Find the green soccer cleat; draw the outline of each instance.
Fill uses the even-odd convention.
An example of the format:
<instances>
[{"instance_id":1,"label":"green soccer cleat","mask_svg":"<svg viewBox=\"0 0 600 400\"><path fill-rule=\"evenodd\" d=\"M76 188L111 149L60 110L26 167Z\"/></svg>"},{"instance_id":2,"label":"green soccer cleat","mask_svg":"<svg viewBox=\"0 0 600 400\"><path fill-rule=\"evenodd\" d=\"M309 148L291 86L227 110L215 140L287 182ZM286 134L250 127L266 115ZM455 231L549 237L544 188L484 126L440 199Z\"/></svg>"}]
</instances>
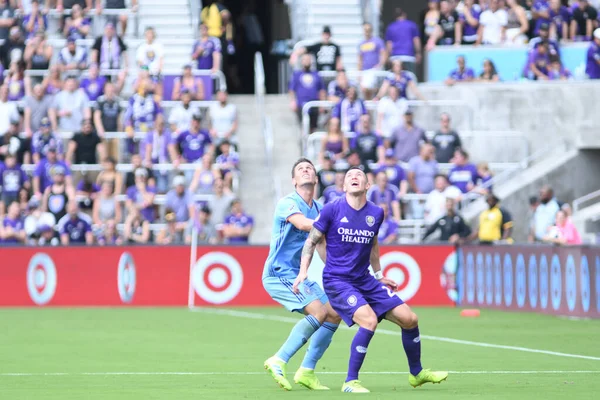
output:
<instances>
[{"instance_id":1,"label":"green soccer cleat","mask_svg":"<svg viewBox=\"0 0 600 400\"><path fill-rule=\"evenodd\" d=\"M329 388L321 384L319 380L316 376L314 370L306 368L299 368L294 377L294 382L303 386L311 390L330 390Z\"/></svg>"},{"instance_id":2,"label":"green soccer cleat","mask_svg":"<svg viewBox=\"0 0 600 400\"><path fill-rule=\"evenodd\" d=\"M356 380L345 382L341 390L342 392L353 393L370 393L370 391L366 388L361 385L360 381Z\"/></svg>"},{"instance_id":3,"label":"green soccer cleat","mask_svg":"<svg viewBox=\"0 0 600 400\"><path fill-rule=\"evenodd\" d=\"M285 390L289 391L293 389L286 377L286 363L282 360L274 356L264 361L264 367L270 374L279 386Z\"/></svg>"},{"instance_id":4,"label":"green soccer cleat","mask_svg":"<svg viewBox=\"0 0 600 400\"><path fill-rule=\"evenodd\" d=\"M435 384L436 383L440 383L446 380L448 376L448 372L442 371L432 371L428 369L424 369L416 376L409 374L409 384L415 388L421 386L426 383L430 382Z\"/></svg>"}]
</instances>

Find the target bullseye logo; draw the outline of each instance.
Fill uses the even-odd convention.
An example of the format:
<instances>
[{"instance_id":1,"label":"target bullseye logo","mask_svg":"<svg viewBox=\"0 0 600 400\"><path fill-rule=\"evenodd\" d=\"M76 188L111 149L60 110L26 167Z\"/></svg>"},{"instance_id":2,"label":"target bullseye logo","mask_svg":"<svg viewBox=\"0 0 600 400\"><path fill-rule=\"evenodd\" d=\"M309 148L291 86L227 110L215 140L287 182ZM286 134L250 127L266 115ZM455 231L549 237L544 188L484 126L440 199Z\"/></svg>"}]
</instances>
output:
<instances>
[{"instance_id":1,"label":"target bullseye logo","mask_svg":"<svg viewBox=\"0 0 600 400\"><path fill-rule=\"evenodd\" d=\"M402 300L407 301L411 299L419 290L421 283L421 272L418 264L413 257L403 252L390 252L383 255L380 260L382 271L385 276L395 281L398 285L398 289L397 294Z\"/></svg>"},{"instance_id":2,"label":"target bullseye logo","mask_svg":"<svg viewBox=\"0 0 600 400\"><path fill-rule=\"evenodd\" d=\"M55 293L57 284L57 274L55 265L51 257L44 253L36 253L30 260L27 271L27 285L29 294L33 302L38 305L45 305L52 299Z\"/></svg>"},{"instance_id":3,"label":"target bullseye logo","mask_svg":"<svg viewBox=\"0 0 600 400\"><path fill-rule=\"evenodd\" d=\"M125 303L130 303L133 299L136 287L136 269L133 257L130 253L124 252L120 258L118 266L118 290L121 301Z\"/></svg>"},{"instance_id":4,"label":"target bullseye logo","mask_svg":"<svg viewBox=\"0 0 600 400\"><path fill-rule=\"evenodd\" d=\"M237 260L229 254L222 252L210 252L201 257L194 266L192 273L192 284L197 295L207 302L214 304L222 304L227 303L234 299L240 292L243 282L243 272L241 267Z\"/></svg>"}]
</instances>

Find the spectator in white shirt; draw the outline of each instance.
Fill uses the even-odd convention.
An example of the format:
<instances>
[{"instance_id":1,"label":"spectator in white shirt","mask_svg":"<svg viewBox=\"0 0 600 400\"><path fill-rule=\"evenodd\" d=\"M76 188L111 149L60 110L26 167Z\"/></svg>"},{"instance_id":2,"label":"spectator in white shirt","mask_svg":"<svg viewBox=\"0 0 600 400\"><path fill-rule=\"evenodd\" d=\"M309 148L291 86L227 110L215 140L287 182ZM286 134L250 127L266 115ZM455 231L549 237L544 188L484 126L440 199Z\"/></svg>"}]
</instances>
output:
<instances>
[{"instance_id":1,"label":"spectator in white shirt","mask_svg":"<svg viewBox=\"0 0 600 400\"><path fill-rule=\"evenodd\" d=\"M499 0L490 0L489 8L480 15L480 26L478 32L478 36L476 44L486 44L497 45L503 43L506 37L506 27L508 23L508 15L506 11L499 7Z\"/></svg>"},{"instance_id":2,"label":"spectator in white shirt","mask_svg":"<svg viewBox=\"0 0 600 400\"><path fill-rule=\"evenodd\" d=\"M218 147L221 141L226 140L230 141L236 148L237 141L235 135L238 126L237 111L236 106L228 102L228 94L224 91L219 91L216 95L219 104L211 105L210 110L210 115L211 127L210 132L217 147Z\"/></svg>"},{"instance_id":3,"label":"spectator in white shirt","mask_svg":"<svg viewBox=\"0 0 600 400\"><path fill-rule=\"evenodd\" d=\"M378 104L377 111L376 132L385 139L391 140L392 137L395 130L403 124L403 117L408 108L408 102L403 98L399 98L399 90L395 85L390 85L388 89L388 95L380 100Z\"/></svg>"},{"instance_id":4,"label":"spectator in white shirt","mask_svg":"<svg viewBox=\"0 0 600 400\"><path fill-rule=\"evenodd\" d=\"M199 112L197 107L191 106L192 95L188 88L183 88L181 92L181 104L179 105L171 111L168 121L172 132L176 134L189 129L193 115Z\"/></svg>"},{"instance_id":5,"label":"spectator in white shirt","mask_svg":"<svg viewBox=\"0 0 600 400\"><path fill-rule=\"evenodd\" d=\"M447 176L439 173L435 178L434 183L434 189L428 195L425 205L425 221L426 225L430 225L434 223L439 219L446 215L446 200L449 198L456 201L460 200L462 193L457 187L450 185Z\"/></svg>"},{"instance_id":6,"label":"spectator in white shirt","mask_svg":"<svg viewBox=\"0 0 600 400\"><path fill-rule=\"evenodd\" d=\"M147 27L144 33L146 41L138 47L136 55L136 60L139 67L147 67L151 78L155 84L156 95L162 97L162 73L164 58L164 49L162 44L156 42L156 34L154 28L150 27Z\"/></svg>"},{"instance_id":7,"label":"spectator in white shirt","mask_svg":"<svg viewBox=\"0 0 600 400\"><path fill-rule=\"evenodd\" d=\"M19 114L17 108L16 102L12 102L8 101L8 88L6 84L0 86L0 138L4 136L9 130L11 125L11 121L19 121Z\"/></svg>"},{"instance_id":8,"label":"spectator in white shirt","mask_svg":"<svg viewBox=\"0 0 600 400\"><path fill-rule=\"evenodd\" d=\"M555 224L556 213L558 212L560 208L554 196L553 189L548 186L544 186L540 191L539 198L540 202L535 211L533 217L533 223L532 232L530 232L529 239L530 242L539 241L543 241L548 232L548 229Z\"/></svg>"}]
</instances>

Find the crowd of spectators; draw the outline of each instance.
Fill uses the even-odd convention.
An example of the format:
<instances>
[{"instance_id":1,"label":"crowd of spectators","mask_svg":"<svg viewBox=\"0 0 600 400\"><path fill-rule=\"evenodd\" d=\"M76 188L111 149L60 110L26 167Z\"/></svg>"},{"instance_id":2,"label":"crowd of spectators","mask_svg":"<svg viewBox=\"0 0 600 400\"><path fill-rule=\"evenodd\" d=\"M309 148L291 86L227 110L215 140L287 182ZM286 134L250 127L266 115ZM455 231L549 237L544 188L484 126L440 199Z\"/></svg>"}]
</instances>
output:
<instances>
[{"instance_id":1,"label":"crowd of spectators","mask_svg":"<svg viewBox=\"0 0 600 400\"><path fill-rule=\"evenodd\" d=\"M207 25L201 24L199 38L190 51L190 60L174 83L172 93L164 94L163 77L164 58L169 53L152 27L145 28L143 42L131 50L126 36L128 15L137 12L137 1L127 11L123 1L97 1L93 10L91 0L65 2L57 0L55 12L67 11L56 23L60 29L58 35L66 40L65 47L56 52L50 43L49 4L42 4L37 0L19 3L18 9L10 2L0 0L0 40L4 40L0 50L0 106L0 243L39 245L65 245L74 243L108 245L154 242L160 244L191 243L194 231L200 243L246 243L253 226L253 218L245 213L234 191L239 168L236 107L228 101L227 91L217 91L214 102L199 108L191 102L205 99L203 80L193 74L194 69L215 71L221 68L221 35L209 37ZM93 38L91 16L105 21L102 34ZM175 100L175 107L163 107L164 97ZM128 51L135 53L135 65L129 65ZM103 15L105 9L122 10ZM122 164L132 164L124 174ZM136 77L132 85L127 83L129 76ZM93 39L91 47L83 39Z\"/></svg>"}]
</instances>

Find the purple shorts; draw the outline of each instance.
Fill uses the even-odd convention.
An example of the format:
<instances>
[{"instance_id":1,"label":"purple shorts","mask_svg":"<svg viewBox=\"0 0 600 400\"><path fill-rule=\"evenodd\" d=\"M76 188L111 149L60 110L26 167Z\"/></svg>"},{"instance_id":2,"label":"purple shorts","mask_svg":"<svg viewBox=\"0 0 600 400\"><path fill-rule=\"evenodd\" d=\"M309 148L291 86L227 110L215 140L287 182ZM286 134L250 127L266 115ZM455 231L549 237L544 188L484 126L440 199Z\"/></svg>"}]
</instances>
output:
<instances>
[{"instance_id":1,"label":"purple shorts","mask_svg":"<svg viewBox=\"0 0 600 400\"><path fill-rule=\"evenodd\" d=\"M344 280L333 278L328 278L323 280L324 289L329 299L331 306L348 326L354 325L353 316L357 309L362 306L368 304L374 311L380 321L384 318L387 312L404 303L395 293L372 276L369 275L363 279L351 282Z\"/></svg>"}]
</instances>

